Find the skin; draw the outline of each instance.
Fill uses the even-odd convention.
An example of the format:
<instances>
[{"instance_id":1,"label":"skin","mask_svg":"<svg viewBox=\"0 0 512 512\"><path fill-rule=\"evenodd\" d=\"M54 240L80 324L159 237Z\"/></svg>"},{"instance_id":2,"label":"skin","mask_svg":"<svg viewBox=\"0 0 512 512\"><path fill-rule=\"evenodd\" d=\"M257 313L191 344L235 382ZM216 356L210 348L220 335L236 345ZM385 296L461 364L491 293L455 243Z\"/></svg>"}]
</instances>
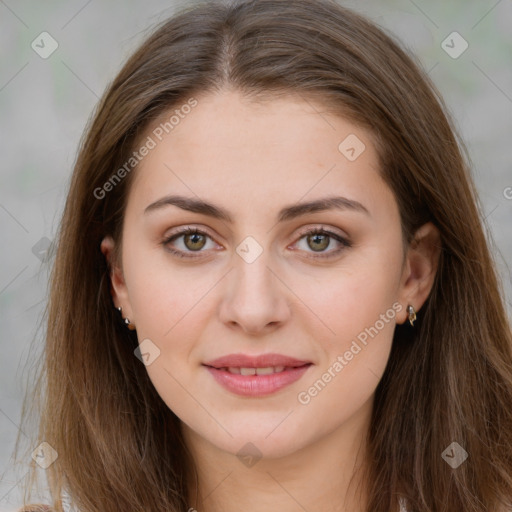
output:
<instances>
[{"instance_id":1,"label":"skin","mask_svg":"<svg viewBox=\"0 0 512 512\"><path fill-rule=\"evenodd\" d=\"M231 89L198 97L198 105L140 162L127 200L120 262L113 259L114 240L107 236L100 247L111 266L113 301L136 326L139 343L148 337L161 353L146 369L157 391L182 422L183 436L193 455L199 476L198 488L192 485L189 506L209 512L242 510L259 511L363 511L366 493L359 469L365 463L365 442L376 388L388 361L395 324L407 321L406 305L413 304L418 313L431 290L438 260L439 231L430 223L417 230L416 241L404 252L398 208L392 192L379 175L378 158L369 133L341 117L321 111L321 106L292 95L256 104ZM218 385L202 363L230 353L260 354L274 352L313 362L302 379L270 396L254 398L236 396ZM308 390L367 327L373 326L394 304L401 308L329 383L305 405L298 401L298 394ZM369 212L331 210L309 213L291 220L277 223L276 214L282 207L338 194L361 203ZM207 200L230 211L232 223L169 205L145 214L146 206L171 193ZM167 245L197 258L177 258L161 242L181 226L197 227L209 236L194 241L182 236ZM355 134L367 147L355 161L349 161L337 148L349 134ZM253 237L264 252L250 264L240 257L235 248L248 236ZM321 226L350 240L351 247L344 247L333 238L317 241L302 232ZM235 454L250 441L263 457L248 468ZM332 254L324 259L314 259L317 254Z\"/></svg>"}]
</instances>

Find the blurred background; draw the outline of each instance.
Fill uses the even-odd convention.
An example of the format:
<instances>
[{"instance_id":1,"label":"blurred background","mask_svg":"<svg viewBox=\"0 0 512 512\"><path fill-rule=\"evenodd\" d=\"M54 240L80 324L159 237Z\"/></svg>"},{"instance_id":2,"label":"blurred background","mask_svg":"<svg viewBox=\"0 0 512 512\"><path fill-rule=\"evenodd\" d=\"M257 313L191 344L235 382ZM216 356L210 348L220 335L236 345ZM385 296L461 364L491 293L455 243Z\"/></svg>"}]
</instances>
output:
<instances>
[{"instance_id":1,"label":"blurred background","mask_svg":"<svg viewBox=\"0 0 512 512\"><path fill-rule=\"evenodd\" d=\"M0 396L0 512L15 511L21 504L20 480L28 470L26 465L14 466L11 456L19 426L22 401L26 383L42 345L38 326L44 308L51 257L49 249L56 233L80 138L91 113L107 85L114 77L125 60L156 24L191 2L166 0L56 1L0 0L0 229L2 250L0 254L0 323L1 327ZM509 265L512 260L512 34L512 0L430 0L338 1L355 9L396 35L408 49L416 55L439 89L469 150L490 241L506 295L509 317L512 311L512 285Z\"/></svg>"}]
</instances>

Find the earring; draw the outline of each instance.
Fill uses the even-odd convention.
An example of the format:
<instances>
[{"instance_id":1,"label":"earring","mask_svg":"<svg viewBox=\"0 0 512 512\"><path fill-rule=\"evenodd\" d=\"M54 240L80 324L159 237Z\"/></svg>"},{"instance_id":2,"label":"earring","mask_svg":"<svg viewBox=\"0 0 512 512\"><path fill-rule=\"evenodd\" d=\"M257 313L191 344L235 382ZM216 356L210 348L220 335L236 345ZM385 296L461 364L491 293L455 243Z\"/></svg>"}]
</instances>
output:
<instances>
[{"instance_id":1,"label":"earring","mask_svg":"<svg viewBox=\"0 0 512 512\"><path fill-rule=\"evenodd\" d=\"M131 323L129 319L125 317L124 322L129 330L135 330L135 325ZM122 316L122 307L117 307L116 309L121 313L121 318Z\"/></svg>"},{"instance_id":2,"label":"earring","mask_svg":"<svg viewBox=\"0 0 512 512\"><path fill-rule=\"evenodd\" d=\"M135 330L135 325L131 323L129 319L127 318L125 318L124 321L129 330Z\"/></svg>"},{"instance_id":3,"label":"earring","mask_svg":"<svg viewBox=\"0 0 512 512\"><path fill-rule=\"evenodd\" d=\"M417 318L415 310L413 306L412 305L408 305L407 308L408 316L409 314L408 318L410 325L413 326L416 319Z\"/></svg>"}]
</instances>

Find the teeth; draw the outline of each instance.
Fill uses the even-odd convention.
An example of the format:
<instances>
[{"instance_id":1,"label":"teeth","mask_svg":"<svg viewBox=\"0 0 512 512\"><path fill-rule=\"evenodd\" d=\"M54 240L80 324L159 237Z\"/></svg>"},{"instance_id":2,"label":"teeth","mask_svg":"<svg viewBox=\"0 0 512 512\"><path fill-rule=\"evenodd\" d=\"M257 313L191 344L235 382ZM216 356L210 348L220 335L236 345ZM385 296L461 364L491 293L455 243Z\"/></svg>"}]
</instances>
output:
<instances>
[{"instance_id":1,"label":"teeth","mask_svg":"<svg viewBox=\"0 0 512 512\"><path fill-rule=\"evenodd\" d=\"M278 366L274 367L254 368L247 368L231 367L227 368L227 371L233 374L240 374L245 376L252 375L265 375L282 372L286 368L283 366Z\"/></svg>"},{"instance_id":2,"label":"teeth","mask_svg":"<svg viewBox=\"0 0 512 512\"><path fill-rule=\"evenodd\" d=\"M256 370L256 374L259 375L266 375L275 373L275 371L273 367L267 367L265 368L257 368Z\"/></svg>"}]
</instances>

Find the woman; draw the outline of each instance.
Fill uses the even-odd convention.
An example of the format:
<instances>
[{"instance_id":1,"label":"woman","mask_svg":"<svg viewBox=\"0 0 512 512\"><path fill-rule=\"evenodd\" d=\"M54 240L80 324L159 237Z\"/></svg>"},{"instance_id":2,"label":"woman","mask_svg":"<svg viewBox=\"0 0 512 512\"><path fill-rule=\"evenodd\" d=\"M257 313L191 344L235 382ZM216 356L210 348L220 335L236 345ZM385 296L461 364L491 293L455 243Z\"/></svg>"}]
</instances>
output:
<instances>
[{"instance_id":1,"label":"woman","mask_svg":"<svg viewBox=\"0 0 512 512\"><path fill-rule=\"evenodd\" d=\"M382 29L330 0L258 0L222 5L216 2L197 5L166 21L132 56L105 93L81 146L63 217L50 293L45 362L40 378L46 392L39 435L41 454L57 512L65 495L82 512L115 510L218 511L243 510L430 511L504 511L512 507L512 338L466 160L436 89L415 63Z\"/></svg>"}]
</instances>

